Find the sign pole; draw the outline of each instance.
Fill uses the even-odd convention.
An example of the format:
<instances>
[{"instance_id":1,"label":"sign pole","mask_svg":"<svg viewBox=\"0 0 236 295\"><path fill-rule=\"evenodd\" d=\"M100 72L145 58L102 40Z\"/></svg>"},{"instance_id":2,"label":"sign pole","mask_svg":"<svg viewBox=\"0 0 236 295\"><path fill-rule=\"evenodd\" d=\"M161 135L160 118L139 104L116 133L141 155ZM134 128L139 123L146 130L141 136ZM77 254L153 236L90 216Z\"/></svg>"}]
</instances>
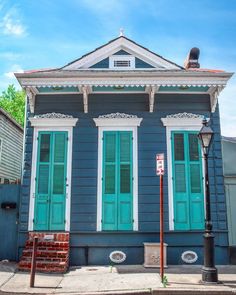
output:
<instances>
[{"instance_id":1,"label":"sign pole","mask_svg":"<svg viewBox=\"0 0 236 295\"><path fill-rule=\"evenodd\" d=\"M164 165L164 154L157 154L156 157L156 173L160 178L160 273L161 281L163 284L164 274L164 238L163 240L164 233L163 235L164 229L164 209L163 202L164 204L163 197L163 185Z\"/></svg>"},{"instance_id":2,"label":"sign pole","mask_svg":"<svg viewBox=\"0 0 236 295\"><path fill-rule=\"evenodd\" d=\"M163 174L160 174L160 275L162 283L163 283L164 273L164 250L163 233L163 198Z\"/></svg>"},{"instance_id":3,"label":"sign pole","mask_svg":"<svg viewBox=\"0 0 236 295\"><path fill-rule=\"evenodd\" d=\"M34 287L35 280L36 264L37 247L38 241L38 237L34 237L33 240L33 245L32 258L31 263L30 280L30 286L31 288Z\"/></svg>"}]
</instances>

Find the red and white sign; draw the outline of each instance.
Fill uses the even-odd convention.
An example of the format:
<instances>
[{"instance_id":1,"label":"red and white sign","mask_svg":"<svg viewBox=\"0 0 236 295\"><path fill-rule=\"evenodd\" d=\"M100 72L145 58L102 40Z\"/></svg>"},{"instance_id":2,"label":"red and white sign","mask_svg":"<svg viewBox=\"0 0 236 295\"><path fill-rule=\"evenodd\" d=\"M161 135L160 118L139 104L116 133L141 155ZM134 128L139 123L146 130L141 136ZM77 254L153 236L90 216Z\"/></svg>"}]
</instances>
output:
<instances>
[{"instance_id":1,"label":"red and white sign","mask_svg":"<svg viewBox=\"0 0 236 295\"><path fill-rule=\"evenodd\" d=\"M159 175L164 175L164 154L157 154L156 157L156 174Z\"/></svg>"}]
</instances>

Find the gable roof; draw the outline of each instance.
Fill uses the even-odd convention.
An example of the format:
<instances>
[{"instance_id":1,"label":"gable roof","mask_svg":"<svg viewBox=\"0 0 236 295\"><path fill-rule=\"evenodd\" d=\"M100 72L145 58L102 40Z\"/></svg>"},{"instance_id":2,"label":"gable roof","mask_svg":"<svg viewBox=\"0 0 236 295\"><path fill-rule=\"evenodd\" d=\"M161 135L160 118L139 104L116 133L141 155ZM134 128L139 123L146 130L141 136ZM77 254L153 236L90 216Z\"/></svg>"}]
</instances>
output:
<instances>
[{"instance_id":1,"label":"gable roof","mask_svg":"<svg viewBox=\"0 0 236 295\"><path fill-rule=\"evenodd\" d=\"M165 58L138 44L132 40L124 36L120 36L99 47L94 50L71 62L61 68L63 70L67 70L84 69L88 68L96 63L101 60L113 54L116 54L118 51L123 50L135 56L152 65L156 68L163 69L183 70L184 68L171 61L170 61Z\"/></svg>"}]
</instances>

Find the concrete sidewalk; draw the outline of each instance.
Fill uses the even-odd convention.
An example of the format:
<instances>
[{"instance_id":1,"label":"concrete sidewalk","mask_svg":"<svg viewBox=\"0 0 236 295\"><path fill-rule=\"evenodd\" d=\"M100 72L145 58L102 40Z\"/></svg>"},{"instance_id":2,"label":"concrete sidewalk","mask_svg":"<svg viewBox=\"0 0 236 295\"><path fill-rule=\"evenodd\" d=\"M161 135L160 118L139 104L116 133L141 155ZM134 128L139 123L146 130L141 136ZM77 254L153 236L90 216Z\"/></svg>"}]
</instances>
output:
<instances>
[{"instance_id":1,"label":"concrete sidewalk","mask_svg":"<svg viewBox=\"0 0 236 295\"><path fill-rule=\"evenodd\" d=\"M35 288L29 288L29 274L16 271L16 264L10 263L0 263L0 290L2 293L7 292L11 294L15 293L22 294L55 294L59 295L66 294L91 294L154 294L192 294L236 294L236 266L223 266L218 267L219 273L219 280L223 283L215 285L205 285L200 282L201 278L201 273L200 266L170 266L166 271L168 282L166 289L161 286L158 269L146 269L142 266L116 266L112 268L109 266L95 266L71 268L69 272L63 275L59 274L36 274L35 283Z\"/></svg>"}]
</instances>

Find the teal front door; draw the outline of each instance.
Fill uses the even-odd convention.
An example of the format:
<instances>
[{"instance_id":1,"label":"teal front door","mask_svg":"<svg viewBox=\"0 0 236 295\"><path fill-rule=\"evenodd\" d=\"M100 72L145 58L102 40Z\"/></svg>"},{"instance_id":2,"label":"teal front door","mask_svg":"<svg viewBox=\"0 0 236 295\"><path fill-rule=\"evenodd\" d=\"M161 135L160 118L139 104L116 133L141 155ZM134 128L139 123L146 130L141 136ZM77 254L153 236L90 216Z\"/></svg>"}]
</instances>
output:
<instances>
[{"instance_id":1,"label":"teal front door","mask_svg":"<svg viewBox=\"0 0 236 295\"><path fill-rule=\"evenodd\" d=\"M132 174L133 166L133 154L132 131L103 131L103 156L102 179L102 230L133 230L133 172Z\"/></svg>"},{"instance_id":2,"label":"teal front door","mask_svg":"<svg viewBox=\"0 0 236 295\"><path fill-rule=\"evenodd\" d=\"M203 184L201 151L196 132L188 131L174 131L171 135L172 146L173 188L174 210L174 229L179 230L195 230L204 228L204 199Z\"/></svg>"},{"instance_id":3,"label":"teal front door","mask_svg":"<svg viewBox=\"0 0 236 295\"><path fill-rule=\"evenodd\" d=\"M65 212L66 190L67 160L67 140L68 136L67 132L61 131L43 131L38 133L38 147L36 175L35 184L36 182L35 195L34 222L34 230L65 230Z\"/></svg>"}]
</instances>

